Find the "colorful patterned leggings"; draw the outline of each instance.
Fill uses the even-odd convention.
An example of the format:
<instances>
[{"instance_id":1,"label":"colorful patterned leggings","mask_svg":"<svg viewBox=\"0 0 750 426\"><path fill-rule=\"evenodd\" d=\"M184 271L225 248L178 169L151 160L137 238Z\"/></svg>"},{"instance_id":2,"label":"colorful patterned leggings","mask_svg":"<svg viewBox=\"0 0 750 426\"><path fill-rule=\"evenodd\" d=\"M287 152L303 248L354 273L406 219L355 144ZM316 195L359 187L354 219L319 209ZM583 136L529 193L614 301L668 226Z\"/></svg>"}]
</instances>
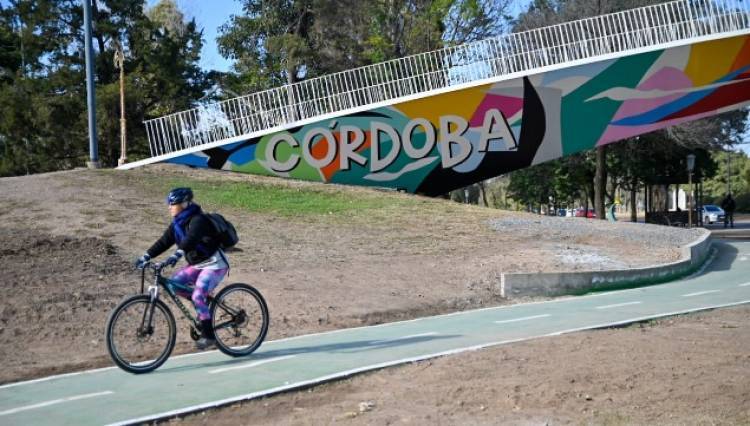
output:
<instances>
[{"instance_id":1,"label":"colorful patterned leggings","mask_svg":"<svg viewBox=\"0 0 750 426\"><path fill-rule=\"evenodd\" d=\"M176 292L182 297L191 299L196 310L199 320L207 320L211 318L207 301L207 297L221 281L227 273L228 269L218 269L214 270L208 269L199 269L188 265L175 273L175 274L170 278L184 285L194 286L192 294L184 292Z\"/></svg>"}]
</instances>

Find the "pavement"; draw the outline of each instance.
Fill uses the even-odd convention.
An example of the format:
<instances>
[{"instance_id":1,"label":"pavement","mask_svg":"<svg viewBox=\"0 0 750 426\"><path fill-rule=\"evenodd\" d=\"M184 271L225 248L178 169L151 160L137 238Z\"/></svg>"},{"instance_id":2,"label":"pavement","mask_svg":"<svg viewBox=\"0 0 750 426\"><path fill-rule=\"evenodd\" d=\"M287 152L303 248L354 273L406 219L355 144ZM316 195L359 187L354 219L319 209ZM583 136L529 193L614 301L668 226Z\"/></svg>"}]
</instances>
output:
<instances>
[{"instance_id":1,"label":"pavement","mask_svg":"<svg viewBox=\"0 0 750 426\"><path fill-rule=\"evenodd\" d=\"M704 227L712 232L712 237L716 238L736 240L750 240L750 215L746 214L736 214L735 219L734 228L728 227L725 228L723 223L707 224Z\"/></svg>"}]
</instances>

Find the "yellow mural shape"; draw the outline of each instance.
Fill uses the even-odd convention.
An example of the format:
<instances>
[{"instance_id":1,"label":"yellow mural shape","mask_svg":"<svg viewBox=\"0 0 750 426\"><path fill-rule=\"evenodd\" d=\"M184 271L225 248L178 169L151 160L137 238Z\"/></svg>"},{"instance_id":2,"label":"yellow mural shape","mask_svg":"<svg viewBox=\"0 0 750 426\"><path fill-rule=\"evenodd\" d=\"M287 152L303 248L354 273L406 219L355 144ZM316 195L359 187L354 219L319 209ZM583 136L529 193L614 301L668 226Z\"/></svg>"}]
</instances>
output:
<instances>
[{"instance_id":1,"label":"yellow mural shape","mask_svg":"<svg viewBox=\"0 0 750 426\"><path fill-rule=\"evenodd\" d=\"M463 90L415 100L395 105L393 106L400 111L407 117L414 118L418 117L427 119L436 126L439 126L439 117L447 115L457 115L469 120L477 109L492 85L483 85Z\"/></svg>"},{"instance_id":2,"label":"yellow mural shape","mask_svg":"<svg viewBox=\"0 0 750 426\"><path fill-rule=\"evenodd\" d=\"M687 66L685 70L686 75L691 79L695 87L710 84L723 77L731 71L737 55L746 41L746 37L733 37L733 38L718 40L696 44L691 47L690 58Z\"/></svg>"}]
</instances>

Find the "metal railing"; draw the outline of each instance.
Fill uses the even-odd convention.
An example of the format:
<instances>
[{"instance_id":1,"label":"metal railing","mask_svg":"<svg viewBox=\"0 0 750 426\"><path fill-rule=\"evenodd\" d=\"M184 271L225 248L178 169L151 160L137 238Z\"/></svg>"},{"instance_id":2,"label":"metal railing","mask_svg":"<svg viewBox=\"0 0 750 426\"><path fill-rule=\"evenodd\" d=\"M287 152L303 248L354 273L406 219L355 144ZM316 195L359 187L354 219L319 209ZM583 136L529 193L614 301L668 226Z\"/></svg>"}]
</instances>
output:
<instances>
[{"instance_id":1,"label":"metal railing","mask_svg":"<svg viewBox=\"0 0 750 426\"><path fill-rule=\"evenodd\" d=\"M353 69L263 91L145 121L152 156L162 155L315 117L489 78L533 70L548 66L705 36L750 29L750 3L742 0L678 0L671 2L623 11L532 30L504 35L462 45L414 55Z\"/></svg>"}]
</instances>

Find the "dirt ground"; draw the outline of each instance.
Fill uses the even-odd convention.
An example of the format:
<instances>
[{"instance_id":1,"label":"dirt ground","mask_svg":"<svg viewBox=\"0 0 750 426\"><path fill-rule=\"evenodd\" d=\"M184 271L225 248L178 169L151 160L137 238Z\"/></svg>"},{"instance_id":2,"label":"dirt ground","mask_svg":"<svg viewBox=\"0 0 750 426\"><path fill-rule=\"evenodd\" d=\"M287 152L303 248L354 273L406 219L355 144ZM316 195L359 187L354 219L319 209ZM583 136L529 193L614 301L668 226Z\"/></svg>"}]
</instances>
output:
<instances>
[{"instance_id":1,"label":"dirt ground","mask_svg":"<svg viewBox=\"0 0 750 426\"><path fill-rule=\"evenodd\" d=\"M429 215L420 215L417 209L378 221L344 221L334 218L289 218L222 208L237 226L241 236L240 251L231 254L233 269L227 282L246 281L261 289L272 311L269 339L521 301L509 301L499 297L499 277L502 272L558 271L654 265L678 259L681 246L698 238L700 232L623 223L542 217L429 200ZM643 407L659 407L650 399L663 398L664 379L648 372L670 364L689 375L674 387L692 389L713 412L726 409L731 421L747 419L748 393L731 393L719 400L711 394L733 376L746 392L748 358L732 357L748 348L747 320L750 310L736 309L728 320L737 327L707 327L712 313L638 329L600 331L489 350L365 375L342 383L250 403L254 423L327 423L340 420L377 424L397 422L428 423L543 423L547 418L561 422L639 422L662 418L644 417ZM80 170L0 180L0 288L6 291L0 309L0 383L95 367L111 365L102 336L108 313L123 297L138 291L139 279L130 263L158 237L168 222L162 193L153 190L154 182L217 178L213 172L173 167L155 167L126 172ZM700 378L712 384L704 386L692 379L696 364L667 354L683 354L685 342L679 339L677 329L697 335L693 348L706 347L718 352L715 364L706 364L706 371L722 373ZM577 389L589 383L604 418L579 409ZM225 173L220 178L256 184L277 184L275 180ZM179 331L176 354L194 350L185 329ZM657 352L664 351L662 365L627 360ZM226 408L224 424L249 423L230 416L246 408ZM329 186L319 190L355 195L364 190ZM357 403L375 400L375 409L359 414ZM614 366L597 360L618 360L619 376L609 377ZM694 417L674 410L678 424ZM627 387L636 377L643 394ZM608 402L600 396L617 390L620 394ZM436 388L433 394L413 391L427 386ZM302 182L280 182L293 187L310 185ZM568 367L575 382L565 383ZM552 375L547 369L566 367ZM411 197L384 193L383 197Z\"/></svg>"},{"instance_id":2,"label":"dirt ground","mask_svg":"<svg viewBox=\"0 0 750 426\"><path fill-rule=\"evenodd\" d=\"M202 425L310 425L333 424L369 425L411 424L422 425L563 425L567 424L622 425L746 425L750 424L750 307L744 306L675 317L616 329L606 329L540 339L425 361L365 374L301 391L251 401L167 422L173 424Z\"/></svg>"}]
</instances>

